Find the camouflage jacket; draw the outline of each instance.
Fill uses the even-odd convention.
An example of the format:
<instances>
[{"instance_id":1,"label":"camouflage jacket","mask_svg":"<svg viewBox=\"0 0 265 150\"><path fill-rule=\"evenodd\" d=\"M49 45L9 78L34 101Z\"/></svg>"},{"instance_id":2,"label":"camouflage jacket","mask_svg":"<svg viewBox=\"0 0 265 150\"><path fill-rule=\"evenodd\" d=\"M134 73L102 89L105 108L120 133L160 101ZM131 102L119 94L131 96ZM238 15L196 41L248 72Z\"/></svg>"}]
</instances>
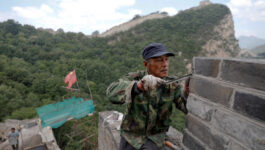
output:
<instances>
[{"instance_id":1,"label":"camouflage jacket","mask_svg":"<svg viewBox=\"0 0 265 150\"><path fill-rule=\"evenodd\" d=\"M151 91L145 92L134 92L137 87L136 85L137 81L141 80L147 73L144 71L140 71L135 73L130 73L121 79L117 82L112 83L108 88L106 92L109 99L112 103L121 104L125 103L127 106L126 112L125 112L121 127L121 135L133 146L138 150L144 144L147 139L151 140L157 144L157 146L161 148L164 144L165 133L167 132L170 122L170 116L172 112L172 104L175 103L176 107L185 113L187 113L186 104L186 100L182 96L182 87L180 84L174 83L159 86L159 87ZM165 76L164 80L171 80L173 79Z\"/></svg>"}]
</instances>

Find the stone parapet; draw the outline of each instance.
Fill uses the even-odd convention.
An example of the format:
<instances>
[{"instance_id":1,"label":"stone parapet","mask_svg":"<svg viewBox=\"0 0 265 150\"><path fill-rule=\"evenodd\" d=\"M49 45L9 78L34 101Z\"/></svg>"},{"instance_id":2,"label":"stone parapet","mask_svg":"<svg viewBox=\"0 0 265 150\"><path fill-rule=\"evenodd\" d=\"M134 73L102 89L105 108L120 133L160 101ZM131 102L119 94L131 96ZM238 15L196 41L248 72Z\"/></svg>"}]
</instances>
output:
<instances>
[{"instance_id":1,"label":"stone parapet","mask_svg":"<svg viewBox=\"0 0 265 150\"><path fill-rule=\"evenodd\" d=\"M98 149L101 150L117 150L119 146L120 140L120 133L119 129L121 122L121 121L114 119L114 115L113 117L114 111L106 111L104 112L99 112L98 131Z\"/></svg>"},{"instance_id":2,"label":"stone parapet","mask_svg":"<svg viewBox=\"0 0 265 150\"><path fill-rule=\"evenodd\" d=\"M183 142L183 149L187 150L200 149L210 149L215 150L219 149L234 150L264 150L265 148L265 95L265 60L248 60L238 59L216 58L207 58L197 57L193 59L193 69L194 73L191 80L190 91L187 106L189 113L186 119L186 127Z\"/></svg>"},{"instance_id":3,"label":"stone parapet","mask_svg":"<svg viewBox=\"0 0 265 150\"><path fill-rule=\"evenodd\" d=\"M119 113L115 111L106 111L104 112L99 112L98 134L98 150L117 150L119 146L120 140L120 130L121 121L115 114ZM180 150L182 146L182 141L183 137L182 133L175 129L171 127L169 127L169 129L167 133L166 134L166 140L172 143L176 150ZM170 148L166 147L165 148L166 150L170 150ZM121 112L120 115L122 115Z\"/></svg>"}]
</instances>

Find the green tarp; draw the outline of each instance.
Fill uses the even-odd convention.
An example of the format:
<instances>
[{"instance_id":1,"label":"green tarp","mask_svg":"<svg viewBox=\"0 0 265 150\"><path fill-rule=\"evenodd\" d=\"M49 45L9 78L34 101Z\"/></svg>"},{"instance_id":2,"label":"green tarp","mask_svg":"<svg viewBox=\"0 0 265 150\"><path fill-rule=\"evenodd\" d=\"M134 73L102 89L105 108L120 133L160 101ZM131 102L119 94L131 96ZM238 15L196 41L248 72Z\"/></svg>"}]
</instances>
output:
<instances>
[{"instance_id":1,"label":"green tarp","mask_svg":"<svg viewBox=\"0 0 265 150\"><path fill-rule=\"evenodd\" d=\"M79 119L84 117L88 115L88 114L92 114L94 111L94 107L93 102L92 100L88 100L84 101L83 98L79 98L73 97L72 98L63 100L62 102L58 102L55 104L50 104L37 108L37 113L42 122L42 126L44 127L49 126L53 128L57 128L64 124L66 121L72 118Z\"/></svg>"}]
</instances>

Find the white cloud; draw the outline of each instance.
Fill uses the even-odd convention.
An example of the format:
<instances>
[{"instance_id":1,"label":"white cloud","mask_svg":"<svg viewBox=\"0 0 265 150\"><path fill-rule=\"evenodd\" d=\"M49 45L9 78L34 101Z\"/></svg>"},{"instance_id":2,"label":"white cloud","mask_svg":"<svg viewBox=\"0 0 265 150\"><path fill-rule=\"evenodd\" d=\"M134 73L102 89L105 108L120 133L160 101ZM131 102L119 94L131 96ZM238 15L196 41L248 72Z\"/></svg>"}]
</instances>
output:
<instances>
[{"instance_id":1,"label":"white cloud","mask_svg":"<svg viewBox=\"0 0 265 150\"><path fill-rule=\"evenodd\" d=\"M254 3L254 7L255 6L259 8L265 8L265 0L258 0Z\"/></svg>"},{"instance_id":2,"label":"white cloud","mask_svg":"<svg viewBox=\"0 0 265 150\"><path fill-rule=\"evenodd\" d=\"M237 17L241 19L253 21L265 21L265 16L263 12L265 11L265 0L230 0L228 4L227 4L231 10L234 16Z\"/></svg>"},{"instance_id":3,"label":"white cloud","mask_svg":"<svg viewBox=\"0 0 265 150\"><path fill-rule=\"evenodd\" d=\"M250 0L230 0L230 4L236 7L251 7L252 5L252 1Z\"/></svg>"},{"instance_id":4,"label":"white cloud","mask_svg":"<svg viewBox=\"0 0 265 150\"><path fill-rule=\"evenodd\" d=\"M159 11L162 12L166 12L171 16L176 15L178 12L175 8L171 7L167 7L163 8Z\"/></svg>"},{"instance_id":5,"label":"white cloud","mask_svg":"<svg viewBox=\"0 0 265 150\"><path fill-rule=\"evenodd\" d=\"M48 14L53 13L52 7L51 9L48 5L44 4L42 4L40 8L32 7L16 7L16 6L11 9L16 12L18 16L29 19L37 19L42 17L46 17Z\"/></svg>"},{"instance_id":6,"label":"white cloud","mask_svg":"<svg viewBox=\"0 0 265 150\"><path fill-rule=\"evenodd\" d=\"M143 13L139 10L128 10L122 13L118 10L135 5L135 0L61 0L57 2L57 7L52 7L47 4L43 4L39 7L13 7L12 9L18 16L23 18L27 20L28 22L32 22L35 26L47 28L51 28L55 29L62 28L66 31L83 32L89 34L95 30L104 31L113 26L124 22L131 19L137 14Z\"/></svg>"}]
</instances>

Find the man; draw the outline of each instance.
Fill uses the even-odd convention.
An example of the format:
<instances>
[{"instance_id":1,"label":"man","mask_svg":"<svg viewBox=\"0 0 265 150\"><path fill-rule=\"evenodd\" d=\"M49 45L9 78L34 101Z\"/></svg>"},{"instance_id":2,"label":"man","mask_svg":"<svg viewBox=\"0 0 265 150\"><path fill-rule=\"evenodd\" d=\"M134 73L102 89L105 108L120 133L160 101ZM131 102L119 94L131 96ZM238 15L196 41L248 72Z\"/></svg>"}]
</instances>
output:
<instances>
[{"instance_id":1,"label":"man","mask_svg":"<svg viewBox=\"0 0 265 150\"><path fill-rule=\"evenodd\" d=\"M9 130L8 136L9 144L11 145L13 150L17 150L18 148L18 139L19 135L17 131L15 131L15 128L11 128L11 133Z\"/></svg>"},{"instance_id":2,"label":"man","mask_svg":"<svg viewBox=\"0 0 265 150\"><path fill-rule=\"evenodd\" d=\"M167 52L164 46L159 43L153 43L144 48L142 55L144 60L144 65L147 71L141 71L134 73L130 73L118 81L111 84L107 90L107 96L111 102L119 104L126 103L127 107L121 126L121 139L119 149L122 150L136 150L134 149L154 150L163 149L165 136L168 129L170 121L170 116L172 112L172 104L175 103L176 107L186 113L187 113L186 104L186 99L188 95L188 90L183 89L181 85L175 82L171 83L165 82L173 79L168 77L169 65L169 57L174 55L173 53ZM186 82L187 88L188 89L188 82Z\"/></svg>"}]
</instances>

